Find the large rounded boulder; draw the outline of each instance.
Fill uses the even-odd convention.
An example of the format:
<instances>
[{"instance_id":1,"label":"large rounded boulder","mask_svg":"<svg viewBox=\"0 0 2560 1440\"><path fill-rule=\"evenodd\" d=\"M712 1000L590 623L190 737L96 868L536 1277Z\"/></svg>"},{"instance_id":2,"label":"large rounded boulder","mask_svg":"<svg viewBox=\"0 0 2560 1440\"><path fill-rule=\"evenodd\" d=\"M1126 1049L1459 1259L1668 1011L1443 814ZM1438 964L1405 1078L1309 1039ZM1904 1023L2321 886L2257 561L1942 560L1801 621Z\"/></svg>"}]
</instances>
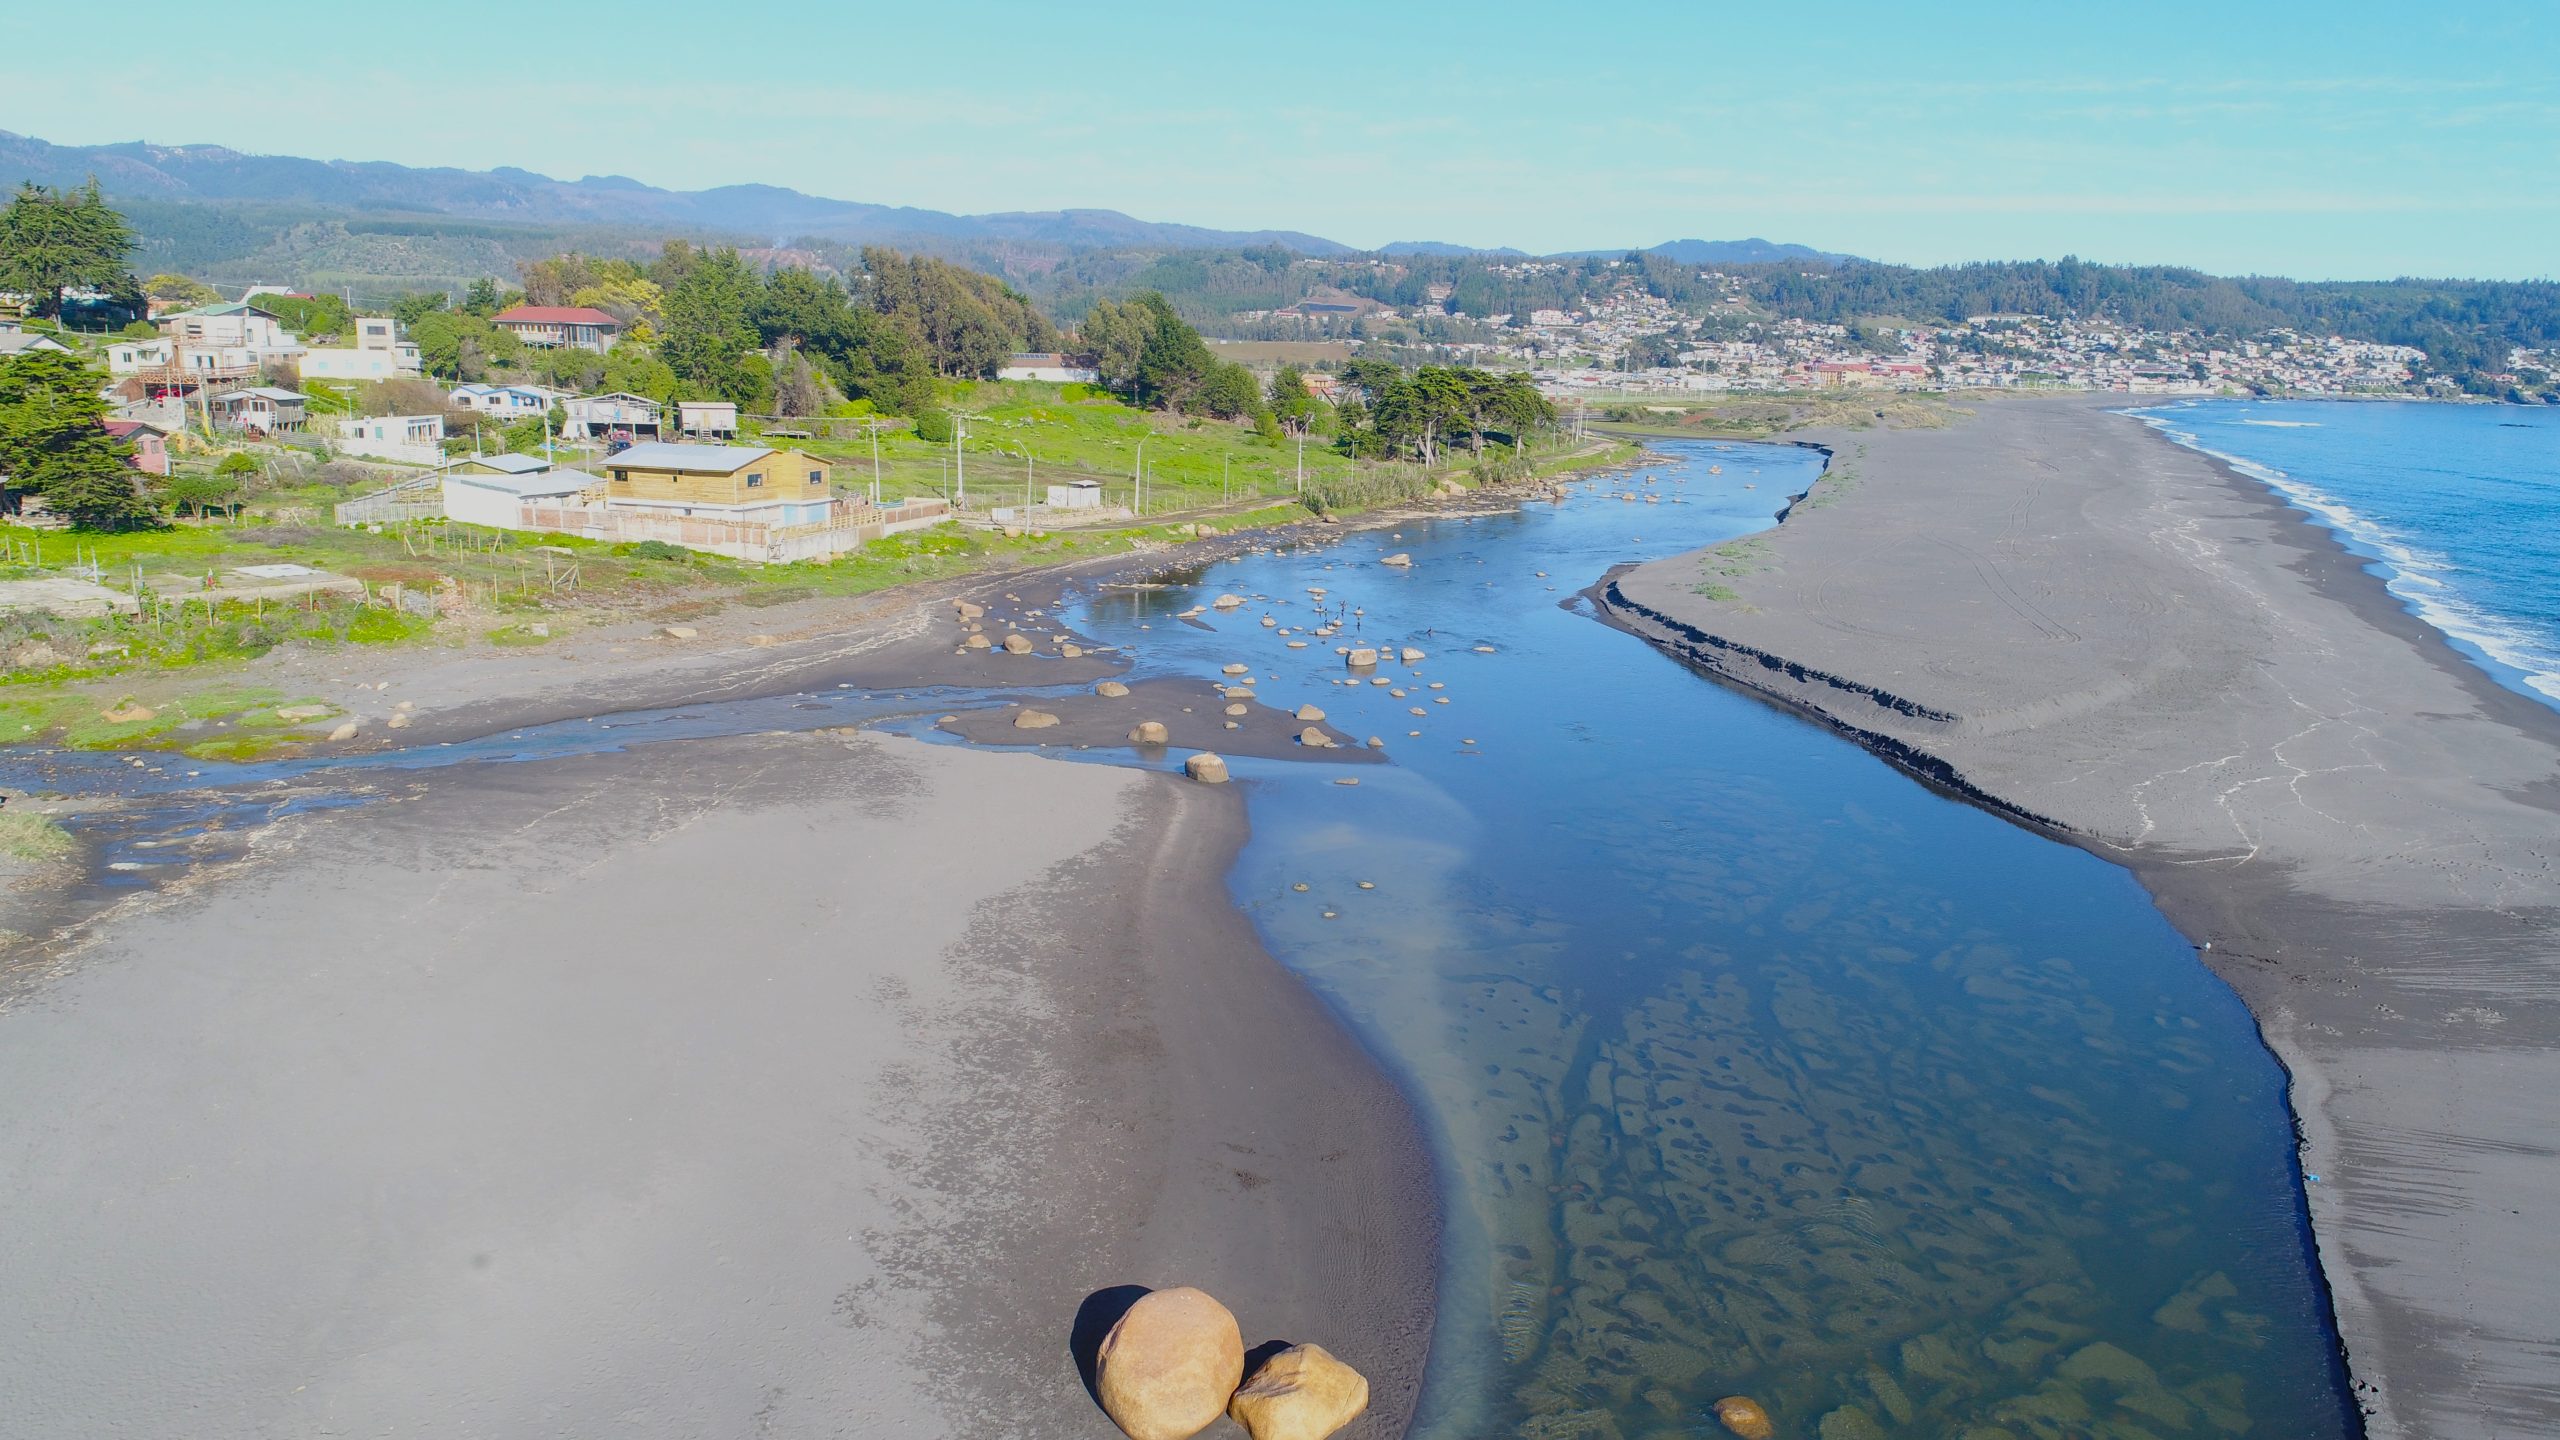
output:
<instances>
[{"instance_id":1,"label":"large rounded boulder","mask_svg":"<svg viewBox=\"0 0 2560 1440\"><path fill-rule=\"evenodd\" d=\"M1138 745L1159 746L1169 743L1169 732L1167 726L1159 721L1150 720L1141 722L1130 731L1128 738L1130 742Z\"/></svg>"},{"instance_id":2,"label":"large rounded boulder","mask_svg":"<svg viewBox=\"0 0 2560 1440\"><path fill-rule=\"evenodd\" d=\"M1201 783L1216 784L1226 783L1229 778L1228 766L1223 757L1210 752L1200 752L1186 758L1184 771L1193 780Z\"/></svg>"},{"instance_id":3,"label":"large rounded boulder","mask_svg":"<svg viewBox=\"0 0 2560 1440\"><path fill-rule=\"evenodd\" d=\"M1363 1412L1369 1402L1369 1386L1363 1375L1318 1346L1305 1344L1290 1347L1271 1357L1233 1397L1226 1412L1256 1440L1326 1440Z\"/></svg>"},{"instance_id":4,"label":"large rounded boulder","mask_svg":"<svg viewBox=\"0 0 2560 1440\"><path fill-rule=\"evenodd\" d=\"M1188 1440L1224 1414L1242 1379L1243 1349L1237 1320L1225 1306L1197 1288L1179 1287L1151 1292L1134 1303L1102 1341L1098 1354L1097 1389L1105 1412L1133 1440Z\"/></svg>"}]
</instances>

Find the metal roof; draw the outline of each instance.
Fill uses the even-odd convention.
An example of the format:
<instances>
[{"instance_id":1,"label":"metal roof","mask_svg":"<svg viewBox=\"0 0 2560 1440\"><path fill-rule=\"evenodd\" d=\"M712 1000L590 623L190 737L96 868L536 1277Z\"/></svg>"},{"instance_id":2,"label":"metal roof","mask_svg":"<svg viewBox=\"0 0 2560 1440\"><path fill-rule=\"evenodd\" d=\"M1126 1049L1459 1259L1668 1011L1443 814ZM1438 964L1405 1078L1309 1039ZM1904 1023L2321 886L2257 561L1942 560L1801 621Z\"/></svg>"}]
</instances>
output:
<instances>
[{"instance_id":1,"label":"metal roof","mask_svg":"<svg viewBox=\"0 0 2560 1440\"><path fill-rule=\"evenodd\" d=\"M528 474L550 469L550 463L539 456L509 453L456 458L447 463L447 468L458 469L465 466L478 465L513 474Z\"/></svg>"},{"instance_id":2,"label":"metal roof","mask_svg":"<svg viewBox=\"0 0 2560 1440\"><path fill-rule=\"evenodd\" d=\"M650 442L635 445L608 458L605 463L608 467L698 473L729 474L777 453L769 447L684 444L664 442Z\"/></svg>"},{"instance_id":3,"label":"metal roof","mask_svg":"<svg viewBox=\"0 0 2560 1440\"><path fill-rule=\"evenodd\" d=\"M523 497L560 495L576 493L596 483L599 477L587 472L572 470L553 470L535 474L499 475L448 473L445 477L448 481Z\"/></svg>"},{"instance_id":4,"label":"metal roof","mask_svg":"<svg viewBox=\"0 0 2560 1440\"><path fill-rule=\"evenodd\" d=\"M570 307L521 305L492 316L492 323L620 325L612 315L590 307Z\"/></svg>"}]
</instances>

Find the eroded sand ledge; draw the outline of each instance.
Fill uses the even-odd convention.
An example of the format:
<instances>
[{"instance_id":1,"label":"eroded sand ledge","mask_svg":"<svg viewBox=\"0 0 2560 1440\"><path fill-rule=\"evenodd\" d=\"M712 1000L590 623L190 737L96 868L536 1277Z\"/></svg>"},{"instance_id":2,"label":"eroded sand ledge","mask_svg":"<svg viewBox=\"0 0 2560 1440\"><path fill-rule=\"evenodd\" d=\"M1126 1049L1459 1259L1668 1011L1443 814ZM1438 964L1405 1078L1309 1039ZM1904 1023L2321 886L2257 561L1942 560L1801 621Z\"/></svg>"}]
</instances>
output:
<instances>
[{"instance_id":1,"label":"eroded sand ledge","mask_svg":"<svg viewBox=\"0 0 2560 1440\"><path fill-rule=\"evenodd\" d=\"M1068 1331L1087 1292L1117 1284L1202 1284L1235 1308L1251 1340L1320 1341L1371 1377L1374 1408L1348 1435L1401 1434L1430 1342L1437 1211L1427 1153L1403 1098L1308 991L1264 952L1223 885L1244 826L1239 796L1157 774L838 732L679 742L581 758L428 772L383 803L285 821L253 862L111 914L53 976L0 1012L0 1389L0 1436L305 1434L1114 1436L1069 1361Z\"/></svg>"},{"instance_id":2,"label":"eroded sand ledge","mask_svg":"<svg viewBox=\"0 0 2560 1440\"><path fill-rule=\"evenodd\" d=\"M2255 483L2088 398L1993 400L1950 429L1815 434L1836 453L1831 475L1747 556L1706 569L1701 551L1626 570L1594 589L1610 619L1716 674L1820 719L1926 778L2131 867L2250 1007L2293 1077L2316 1240L2371 1434L2449 1440L2560 1432L2560 1237L2548 1210L2560 1172L2550 1113L2560 1068L2560 715L2495 685L2407 613L2342 549Z\"/></svg>"}]
</instances>

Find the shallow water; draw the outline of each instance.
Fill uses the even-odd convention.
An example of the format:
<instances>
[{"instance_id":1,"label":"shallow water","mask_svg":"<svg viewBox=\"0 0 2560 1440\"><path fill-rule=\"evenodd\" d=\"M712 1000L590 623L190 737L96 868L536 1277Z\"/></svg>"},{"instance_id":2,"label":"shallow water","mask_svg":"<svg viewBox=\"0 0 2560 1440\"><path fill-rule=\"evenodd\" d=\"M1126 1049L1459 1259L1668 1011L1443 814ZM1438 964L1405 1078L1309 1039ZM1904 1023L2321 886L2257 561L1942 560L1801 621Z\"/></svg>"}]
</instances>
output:
<instances>
[{"instance_id":1,"label":"shallow water","mask_svg":"<svg viewBox=\"0 0 2560 1440\"><path fill-rule=\"evenodd\" d=\"M2308 1247L2280 1075L2245 1014L2121 871L1941 798L1838 739L1701 678L1567 605L1605 567L1758 530L1819 463L1795 448L1696 444L1648 475L1583 483L1571 502L1238 558L1172 589L1081 594L1066 616L1152 673L1210 677L1243 660L1267 702L1318 705L1343 729L1387 741L1392 767L1237 761L1255 825L1231 886L1278 956L1311 979L1409 1085L1435 1143L1450 1211L1440 1326L1420 1434L1651 1439L1717 1433L1708 1406L1736 1392L1760 1399L1785 1435L2164 1436L2346 1436L2353 1428ZM984 696L839 690L577 720L388 755L236 765L12 751L0 763L10 784L148 796L145 806L74 822L139 884L177 855L298 805L359 802L393 770L542 759L656 741L870 721L906 729ZM1427 659L1350 672L1334 646L1414 645ZM1271 599L1187 624L1171 616L1226 590ZM1341 633L1320 638L1315 585Z\"/></svg>"},{"instance_id":2,"label":"shallow water","mask_svg":"<svg viewBox=\"0 0 2560 1440\"><path fill-rule=\"evenodd\" d=\"M1784 1435L2098 1435L2351 1434L2334 1342L2312 1268L2280 1074L2242 1008L2120 870L1939 797L1847 744L1700 677L1560 603L1608 566L1758 529L1818 463L1798 449L1693 445L1645 480L1598 481L1571 502L1219 564L1185 589L1092 596L1071 618L1157 672L1212 676L1228 661L1251 663L1264 701L1320 706L1343 730L1385 739L1396 766L1358 770L1245 762L1254 832L1232 885L1276 952L1317 984L1410 1083L1438 1145L1452 1218L1439 1337L1421 1434L1660 1437L1714 1433L1711 1403L1738 1392L1762 1401ZM1350 672L1336 645L1419 647L1425 661ZM1223 591L1265 598L1197 629L1166 618ZM1333 637L1280 634L1317 616L1311 585L1344 627ZM1413 555L1409 573L1373 563L1394 550Z\"/></svg>"}]
</instances>

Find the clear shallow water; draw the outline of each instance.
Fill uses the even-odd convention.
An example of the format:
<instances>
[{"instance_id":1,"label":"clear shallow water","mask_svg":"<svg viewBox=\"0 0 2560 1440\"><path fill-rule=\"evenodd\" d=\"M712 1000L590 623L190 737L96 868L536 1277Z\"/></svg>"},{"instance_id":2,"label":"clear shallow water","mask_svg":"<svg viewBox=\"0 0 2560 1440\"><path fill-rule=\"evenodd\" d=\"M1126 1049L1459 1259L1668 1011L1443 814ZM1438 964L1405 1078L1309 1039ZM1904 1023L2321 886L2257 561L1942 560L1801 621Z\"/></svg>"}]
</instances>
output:
<instances>
[{"instance_id":1,"label":"clear shallow water","mask_svg":"<svg viewBox=\"0 0 2560 1440\"><path fill-rule=\"evenodd\" d=\"M1449 1201L1443 1302L1423 1434L1654 1439L1717 1433L1706 1407L1728 1393L1760 1398L1786 1435L2110 1436L2349 1435L2352 1426L2308 1252L2279 1073L2243 1011L2119 871L1937 796L1843 742L1705 680L1559 603L1607 567L1758 529L1819 462L1800 449L1697 444L1651 478L1587 483L1571 502L1221 563L1188 587L1082 595L1068 617L1151 672L1213 677L1230 660L1252 663L1263 699L1322 706L1344 729L1389 740L1393 767L1238 762L1255 827L1231 884L1277 954L1316 984L1409 1085L1434 1139ZM840 690L572 721L392 755L247 766L15 752L0 761L9 783L158 798L140 810L78 824L137 865L169 864L169 838L363 794L389 770L544 759L661 740L927 716L982 697ZM1332 646L1356 639L1429 652L1355 687ZM1297 651L1313 585L1364 614ZM1225 590L1274 598L1194 625L1170 617ZM211 782L279 790L269 806L203 800ZM1398 549L1415 557L1410 573L1370 563ZM318 780L335 791L287 800L283 789Z\"/></svg>"},{"instance_id":2,"label":"clear shallow water","mask_svg":"<svg viewBox=\"0 0 2560 1440\"><path fill-rule=\"evenodd\" d=\"M1205 676L1243 660L1267 702L1316 704L1351 733L1385 737L1396 767L1362 767L1352 789L1323 767L1242 763L1255 829L1232 886L1275 950L1331 998L1418 1095L1443 1163L1453 1225L1424 1434L1667 1437L1717 1433L1707 1407L1736 1392L1761 1399L1786 1435L1959 1434L1977 1424L2019 1435L2351 1434L2333 1342L2310 1264L2281 1076L2242 1009L2121 871L1938 797L1854 748L1704 679L1558 603L1609 565L1760 528L1817 463L1799 450L1693 446L1649 488L1681 506L1593 498L1218 565L1187 589L1094 597L1071 617L1151 670ZM1309 585L1366 612L1342 635L1291 651L1276 628L1309 620ZM1356 686L1332 647L1355 639L1429 652ZM1223 591L1272 598L1194 627L1168 618ZM1401 549L1410 573L1369 563Z\"/></svg>"},{"instance_id":3,"label":"clear shallow water","mask_svg":"<svg viewBox=\"0 0 2560 1440\"><path fill-rule=\"evenodd\" d=\"M2234 463L2313 515L2355 553L2370 559L2394 595L2501 682L2548 704L2560 705L2560 408L2396 403L2199 401L2135 412L2171 438Z\"/></svg>"}]
</instances>

